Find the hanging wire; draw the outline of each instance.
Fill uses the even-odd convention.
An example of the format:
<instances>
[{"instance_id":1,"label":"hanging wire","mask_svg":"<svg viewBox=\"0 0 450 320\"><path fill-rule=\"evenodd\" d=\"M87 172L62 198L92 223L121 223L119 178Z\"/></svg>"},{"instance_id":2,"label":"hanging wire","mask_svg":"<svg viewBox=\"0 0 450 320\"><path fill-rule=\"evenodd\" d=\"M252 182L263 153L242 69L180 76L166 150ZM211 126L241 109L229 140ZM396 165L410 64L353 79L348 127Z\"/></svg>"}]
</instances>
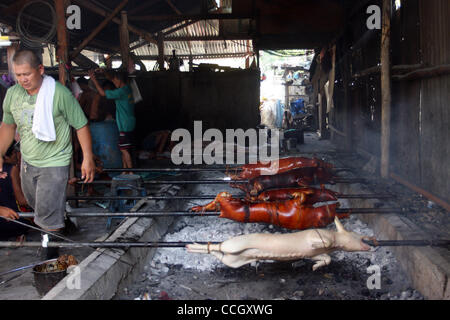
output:
<instances>
[{"instance_id":1,"label":"hanging wire","mask_svg":"<svg viewBox=\"0 0 450 320\"><path fill-rule=\"evenodd\" d=\"M42 48L46 46L46 43L52 42L56 34L56 14L54 8L47 2L40 0L36 0L26 4L19 12L16 22L16 29L20 36L24 46L31 48ZM31 6L37 4L41 4L48 7L50 11L50 14L46 20L48 21L49 29L45 35L41 36L36 36L31 34L29 30L32 29L28 27L30 27L31 21L37 19L30 13L25 13L25 9Z\"/></svg>"}]
</instances>

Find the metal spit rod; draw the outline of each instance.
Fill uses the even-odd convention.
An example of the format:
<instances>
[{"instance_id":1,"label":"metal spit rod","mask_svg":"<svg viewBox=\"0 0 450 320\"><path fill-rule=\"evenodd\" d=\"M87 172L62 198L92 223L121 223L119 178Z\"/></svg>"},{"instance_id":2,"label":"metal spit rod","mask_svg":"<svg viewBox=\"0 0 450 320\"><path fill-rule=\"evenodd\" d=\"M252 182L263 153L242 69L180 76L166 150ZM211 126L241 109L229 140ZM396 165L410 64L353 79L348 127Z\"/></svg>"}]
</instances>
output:
<instances>
[{"instance_id":1,"label":"metal spit rod","mask_svg":"<svg viewBox=\"0 0 450 320\"><path fill-rule=\"evenodd\" d=\"M107 212L71 212L67 213L67 217L147 217L145 218L154 217L181 216L188 216L192 217L199 216L219 216L221 212L202 212L180 211L151 211L147 212L113 212L115 213ZM336 213L340 214L344 213L357 214L382 214L399 213L403 213L407 212L407 208L339 208L341 209L336 209ZM23 212L18 212L19 216L25 218L33 218L35 213L29 212L25 213Z\"/></svg>"},{"instance_id":2,"label":"metal spit rod","mask_svg":"<svg viewBox=\"0 0 450 320\"><path fill-rule=\"evenodd\" d=\"M146 184L231 184L229 183L238 184L248 184L250 180L242 180L220 179L208 179L206 180L144 180L143 183ZM366 182L366 179L360 178L341 178L337 179L334 179L333 182L338 183L362 183ZM91 182L91 184L111 184L113 180L99 180ZM77 181L77 184L86 184L81 181Z\"/></svg>"},{"instance_id":3,"label":"metal spit rod","mask_svg":"<svg viewBox=\"0 0 450 320\"><path fill-rule=\"evenodd\" d=\"M83 247L108 248L127 248L131 247L168 248L184 248L186 245L195 243L200 244L218 244L221 242L208 242L201 241L197 242L50 242L46 245L49 247L66 247L70 248ZM382 246L433 246L446 247L450 246L450 240L445 239L429 240L369 240L363 239L363 242L371 246L377 247ZM16 242L0 241L0 247L42 247L42 242Z\"/></svg>"},{"instance_id":4,"label":"metal spit rod","mask_svg":"<svg viewBox=\"0 0 450 320\"><path fill-rule=\"evenodd\" d=\"M211 200L215 199L216 195L195 195L193 196L136 196L68 196L66 200L139 200L143 199L152 200L205 200ZM393 195L385 194L337 194L337 197L343 199L380 199L393 198ZM242 196L234 195L232 197L239 198Z\"/></svg>"},{"instance_id":5,"label":"metal spit rod","mask_svg":"<svg viewBox=\"0 0 450 320\"><path fill-rule=\"evenodd\" d=\"M101 170L104 172L125 172L123 171L130 172L197 172L220 171L241 171L244 169L241 167L202 167L198 168L105 168ZM335 171L341 171L352 170L351 168L343 167L337 167L332 169Z\"/></svg>"}]
</instances>

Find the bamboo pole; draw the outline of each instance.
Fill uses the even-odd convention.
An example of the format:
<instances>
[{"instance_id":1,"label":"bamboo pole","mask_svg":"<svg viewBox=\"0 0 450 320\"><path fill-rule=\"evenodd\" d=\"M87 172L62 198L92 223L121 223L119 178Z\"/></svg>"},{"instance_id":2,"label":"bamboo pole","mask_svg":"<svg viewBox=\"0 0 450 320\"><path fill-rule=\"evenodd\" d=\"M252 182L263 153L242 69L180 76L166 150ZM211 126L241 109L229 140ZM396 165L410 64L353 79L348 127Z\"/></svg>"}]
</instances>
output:
<instances>
[{"instance_id":1,"label":"bamboo pole","mask_svg":"<svg viewBox=\"0 0 450 320\"><path fill-rule=\"evenodd\" d=\"M390 67L390 24L391 4L391 0L383 0L382 17L381 53L381 93L382 97L381 114L381 162L380 166L381 170L381 175L384 179L389 177L390 147L390 132L391 110L391 100Z\"/></svg>"}]
</instances>

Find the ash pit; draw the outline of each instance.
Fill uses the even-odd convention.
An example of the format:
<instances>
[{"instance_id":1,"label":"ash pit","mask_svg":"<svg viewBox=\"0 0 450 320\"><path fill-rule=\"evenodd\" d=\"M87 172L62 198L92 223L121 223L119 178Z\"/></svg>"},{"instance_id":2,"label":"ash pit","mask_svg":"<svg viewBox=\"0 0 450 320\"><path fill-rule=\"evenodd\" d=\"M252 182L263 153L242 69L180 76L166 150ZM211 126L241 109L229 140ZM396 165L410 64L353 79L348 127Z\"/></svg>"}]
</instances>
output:
<instances>
[{"instance_id":1,"label":"ash pit","mask_svg":"<svg viewBox=\"0 0 450 320\"><path fill-rule=\"evenodd\" d=\"M349 299L416 300L424 299L420 292L414 290L395 257L388 248L377 247L368 252L347 252L337 251L330 254L332 259L331 264L312 272L313 261L306 259L291 262L260 261L234 269L223 264L216 258L210 255L190 253L184 248L158 248L155 254L145 267L143 272L132 285L118 292L115 299L154 300L162 299L189 300L216 299L220 300L277 299L304 300L318 299L343 300ZM215 217L184 217L176 220L161 241L168 242L223 241L238 235L253 233L280 233L295 232L280 227L259 223L242 223ZM239 192L225 185L193 185L188 187L186 194L216 194L223 191L228 191L234 194ZM373 237L373 231L354 215L347 219L341 220L346 230ZM368 272L367 268L374 265L380 267L380 289L368 289L367 280L374 272ZM196 175L198 179L219 179L224 176L213 172L205 172ZM203 205L210 201L187 201L182 209L186 210L194 205ZM340 200L342 207L349 207L345 200ZM327 229L336 230L333 222Z\"/></svg>"}]
</instances>

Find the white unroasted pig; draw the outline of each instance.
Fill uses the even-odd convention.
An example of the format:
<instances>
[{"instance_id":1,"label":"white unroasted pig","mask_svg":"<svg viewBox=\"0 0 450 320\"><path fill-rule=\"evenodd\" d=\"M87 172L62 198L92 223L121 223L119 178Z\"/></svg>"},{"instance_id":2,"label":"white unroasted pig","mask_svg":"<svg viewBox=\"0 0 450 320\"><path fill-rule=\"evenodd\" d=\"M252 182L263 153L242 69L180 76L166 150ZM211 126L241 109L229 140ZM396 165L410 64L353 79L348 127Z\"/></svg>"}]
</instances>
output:
<instances>
[{"instance_id":1,"label":"white unroasted pig","mask_svg":"<svg viewBox=\"0 0 450 320\"><path fill-rule=\"evenodd\" d=\"M208 244L204 245L195 243L187 245L188 252L197 253L206 253L211 254L218 258L221 262L231 267L236 268L249 263L260 260L273 260L286 261L307 258L317 261L313 266L313 270L329 264L332 258L327 254L335 250L354 251L367 251L371 248L361 240L366 237L345 230L337 217L334 220L338 232L324 229L311 229L294 233L282 234L264 234L260 233L238 236L227 240L219 244Z\"/></svg>"}]
</instances>

